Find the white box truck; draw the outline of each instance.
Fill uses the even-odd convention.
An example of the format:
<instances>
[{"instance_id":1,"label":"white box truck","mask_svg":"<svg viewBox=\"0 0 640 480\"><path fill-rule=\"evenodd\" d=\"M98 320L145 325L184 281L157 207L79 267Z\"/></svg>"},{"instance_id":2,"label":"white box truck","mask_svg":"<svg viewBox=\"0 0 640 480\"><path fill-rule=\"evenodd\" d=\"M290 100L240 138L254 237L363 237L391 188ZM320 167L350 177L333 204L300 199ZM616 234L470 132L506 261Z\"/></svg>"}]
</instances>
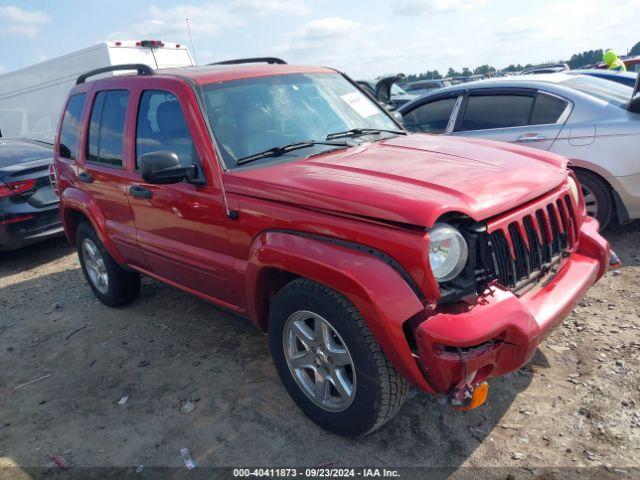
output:
<instances>
[{"instance_id":1,"label":"white box truck","mask_svg":"<svg viewBox=\"0 0 640 480\"><path fill-rule=\"evenodd\" d=\"M183 45L152 40L122 41L105 42L14 71L0 75L0 135L5 138L27 138L53 143L58 121L65 101L78 76L90 70L108 66L126 64L145 64L155 69L162 68L193 66L194 62L189 50ZM104 75L124 74L128 72L112 72Z\"/></svg>"}]
</instances>

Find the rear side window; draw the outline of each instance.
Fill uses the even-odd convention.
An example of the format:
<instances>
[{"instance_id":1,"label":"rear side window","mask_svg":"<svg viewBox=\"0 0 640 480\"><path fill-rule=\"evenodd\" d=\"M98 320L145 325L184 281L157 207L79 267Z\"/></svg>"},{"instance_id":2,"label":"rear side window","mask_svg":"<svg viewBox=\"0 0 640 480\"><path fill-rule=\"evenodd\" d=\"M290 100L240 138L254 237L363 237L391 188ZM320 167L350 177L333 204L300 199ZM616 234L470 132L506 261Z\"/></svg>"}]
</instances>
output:
<instances>
[{"instance_id":1,"label":"rear side window","mask_svg":"<svg viewBox=\"0 0 640 480\"><path fill-rule=\"evenodd\" d=\"M535 125L552 124L557 122L567 106L567 102L564 100L547 94L539 93L536 98L531 119L530 124Z\"/></svg>"},{"instance_id":2,"label":"rear side window","mask_svg":"<svg viewBox=\"0 0 640 480\"><path fill-rule=\"evenodd\" d=\"M405 127L410 131L416 132L439 133L444 133L446 129L457 98L453 97L430 102L420 106L403 116L403 120Z\"/></svg>"},{"instance_id":3,"label":"rear side window","mask_svg":"<svg viewBox=\"0 0 640 480\"><path fill-rule=\"evenodd\" d=\"M114 167L122 167L124 125L129 94L127 90L100 91L96 96L92 110L89 128L89 134L87 150L88 161Z\"/></svg>"},{"instance_id":4,"label":"rear side window","mask_svg":"<svg viewBox=\"0 0 640 480\"><path fill-rule=\"evenodd\" d=\"M462 123L461 130L466 131L514 127L527 125L533 101L533 96L517 95L479 95L477 96L469 96Z\"/></svg>"},{"instance_id":5,"label":"rear side window","mask_svg":"<svg viewBox=\"0 0 640 480\"><path fill-rule=\"evenodd\" d=\"M142 155L156 151L168 151L176 153L182 165L189 165L196 162L196 155L192 139L182 109L178 100L174 95L168 92L156 90L149 90L142 93L138 114L136 134L136 168Z\"/></svg>"},{"instance_id":6,"label":"rear side window","mask_svg":"<svg viewBox=\"0 0 640 480\"><path fill-rule=\"evenodd\" d=\"M64 113L60 135L60 157L75 160L77 156L77 146L80 129L80 124L86 98L86 94L83 93L72 96L68 102Z\"/></svg>"}]
</instances>

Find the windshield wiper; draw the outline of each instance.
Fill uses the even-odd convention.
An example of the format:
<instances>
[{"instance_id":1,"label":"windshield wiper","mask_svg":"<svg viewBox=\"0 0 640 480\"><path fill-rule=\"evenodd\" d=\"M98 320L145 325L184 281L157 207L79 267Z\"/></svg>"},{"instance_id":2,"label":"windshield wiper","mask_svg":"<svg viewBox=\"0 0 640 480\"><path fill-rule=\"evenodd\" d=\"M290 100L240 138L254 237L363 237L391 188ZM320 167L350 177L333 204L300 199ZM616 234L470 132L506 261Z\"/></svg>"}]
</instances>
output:
<instances>
[{"instance_id":1,"label":"windshield wiper","mask_svg":"<svg viewBox=\"0 0 640 480\"><path fill-rule=\"evenodd\" d=\"M379 134L384 132L389 133L400 135L407 135L407 132L402 130L379 129L371 128L356 128L341 132L330 133L326 136L326 140L330 140L339 138L350 137L354 137L364 135L375 134Z\"/></svg>"},{"instance_id":2,"label":"windshield wiper","mask_svg":"<svg viewBox=\"0 0 640 480\"><path fill-rule=\"evenodd\" d=\"M237 165L242 165L262 158L271 157L276 157L295 150L307 148L316 145L328 145L338 147L347 147L352 146L348 143L344 142L331 142L310 140L308 141L298 142L272 148L241 158L236 161Z\"/></svg>"}]
</instances>

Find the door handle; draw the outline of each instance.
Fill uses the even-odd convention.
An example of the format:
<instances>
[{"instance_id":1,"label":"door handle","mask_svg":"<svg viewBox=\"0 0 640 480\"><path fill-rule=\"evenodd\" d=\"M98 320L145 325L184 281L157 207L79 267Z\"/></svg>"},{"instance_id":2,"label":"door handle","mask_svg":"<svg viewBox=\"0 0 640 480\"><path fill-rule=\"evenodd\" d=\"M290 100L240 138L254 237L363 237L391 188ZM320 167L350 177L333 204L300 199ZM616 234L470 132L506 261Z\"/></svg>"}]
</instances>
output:
<instances>
[{"instance_id":1,"label":"door handle","mask_svg":"<svg viewBox=\"0 0 640 480\"><path fill-rule=\"evenodd\" d=\"M516 142L523 143L533 142L547 140L547 137L543 135L535 133L531 133L533 134L524 134L517 138Z\"/></svg>"},{"instance_id":2,"label":"door handle","mask_svg":"<svg viewBox=\"0 0 640 480\"><path fill-rule=\"evenodd\" d=\"M84 171L83 171L78 174L78 180L83 182L86 183L92 183L94 180L93 176L90 174Z\"/></svg>"},{"instance_id":3,"label":"door handle","mask_svg":"<svg viewBox=\"0 0 640 480\"><path fill-rule=\"evenodd\" d=\"M135 197L149 199L151 199L153 195L152 191L146 188L139 185L134 185L129 188L129 190L130 194Z\"/></svg>"}]
</instances>

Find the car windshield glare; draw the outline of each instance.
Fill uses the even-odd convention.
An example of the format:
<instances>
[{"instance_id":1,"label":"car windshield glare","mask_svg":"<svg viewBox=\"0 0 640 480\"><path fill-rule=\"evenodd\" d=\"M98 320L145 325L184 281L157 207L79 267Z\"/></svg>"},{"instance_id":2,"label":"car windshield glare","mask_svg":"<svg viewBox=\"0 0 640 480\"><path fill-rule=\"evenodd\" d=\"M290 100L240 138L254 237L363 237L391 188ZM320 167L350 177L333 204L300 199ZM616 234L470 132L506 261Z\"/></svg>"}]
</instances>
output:
<instances>
[{"instance_id":1,"label":"car windshield glare","mask_svg":"<svg viewBox=\"0 0 640 480\"><path fill-rule=\"evenodd\" d=\"M407 90L406 92L403 88L396 84L393 84L391 88L391 93L394 95L408 95Z\"/></svg>"},{"instance_id":2,"label":"car windshield glare","mask_svg":"<svg viewBox=\"0 0 640 480\"><path fill-rule=\"evenodd\" d=\"M299 142L324 141L329 134L355 129L401 130L379 106L341 75L330 73L313 74L290 74L252 78L209 84L202 87L206 112L227 169L239 167L237 160L248 157L272 148ZM295 150L277 157L279 161L304 157L326 150L327 146L310 145L309 148ZM252 163L252 165L273 161L275 157L266 157ZM379 139L392 133L378 133Z\"/></svg>"},{"instance_id":3,"label":"car windshield glare","mask_svg":"<svg viewBox=\"0 0 640 480\"><path fill-rule=\"evenodd\" d=\"M585 75L570 76L567 80L561 82L562 85L577 90L595 97L601 100L612 103L618 106L623 107L627 105L631 98L633 89L631 87L612 81Z\"/></svg>"}]
</instances>

